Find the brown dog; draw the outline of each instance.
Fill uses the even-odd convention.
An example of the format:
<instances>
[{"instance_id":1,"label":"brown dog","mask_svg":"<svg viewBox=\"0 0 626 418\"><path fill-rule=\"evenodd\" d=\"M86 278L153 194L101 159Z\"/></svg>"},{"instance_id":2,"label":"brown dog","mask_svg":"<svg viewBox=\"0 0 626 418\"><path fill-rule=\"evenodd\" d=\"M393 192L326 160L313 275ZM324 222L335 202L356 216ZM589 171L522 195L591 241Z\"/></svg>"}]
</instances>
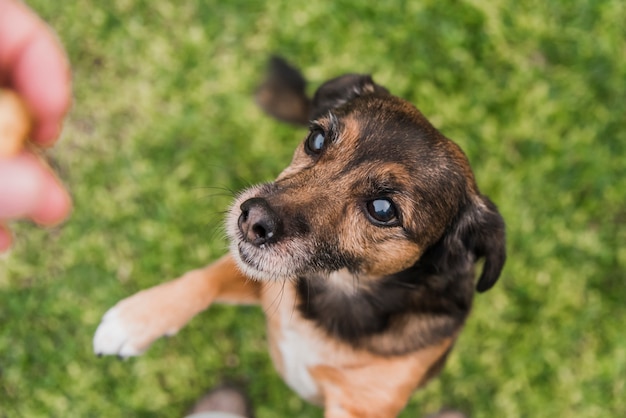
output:
<instances>
[{"instance_id":1,"label":"brown dog","mask_svg":"<svg viewBox=\"0 0 626 418\"><path fill-rule=\"evenodd\" d=\"M439 372L472 306L476 261L484 257L484 267L475 287L481 292L493 287L505 262L505 227L496 207L478 191L469 163L460 148L437 131L413 105L392 95L366 75L347 75L325 82L310 101L305 94L305 82L300 74L281 60L274 59L269 78L259 91L257 99L268 112L284 120L297 123L311 121L308 135L296 151L292 162L274 182L250 188L239 195L229 213L226 228L231 241L230 253L207 267L190 272L173 281L148 289L118 303L105 315L94 337L94 349L98 354L139 355L157 338L174 333L213 302L260 303L266 311L271 355L286 383L307 400L325 406L325 417L396 417L414 390Z\"/></svg>"}]
</instances>

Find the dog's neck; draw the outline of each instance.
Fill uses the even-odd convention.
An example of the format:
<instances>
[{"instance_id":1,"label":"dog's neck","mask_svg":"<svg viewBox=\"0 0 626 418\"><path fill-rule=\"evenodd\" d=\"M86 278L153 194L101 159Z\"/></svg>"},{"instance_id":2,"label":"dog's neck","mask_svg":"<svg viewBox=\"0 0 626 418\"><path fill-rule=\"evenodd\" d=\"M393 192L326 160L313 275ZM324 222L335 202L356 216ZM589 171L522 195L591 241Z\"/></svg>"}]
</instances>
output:
<instances>
[{"instance_id":1,"label":"dog's neck","mask_svg":"<svg viewBox=\"0 0 626 418\"><path fill-rule=\"evenodd\" d=\"M356 348L362 348L382 354L397 355L422 348L439 335L447 336L463 322L470 311L473 292L473 274L469 271L450 276L431 273L431 269L419 264L401 272L378 280L367 280L343 270L327 275L300 277L297 281L296 287L299 303L297 308L301 315L332 336Z\"/></svg>"}]
</instances>

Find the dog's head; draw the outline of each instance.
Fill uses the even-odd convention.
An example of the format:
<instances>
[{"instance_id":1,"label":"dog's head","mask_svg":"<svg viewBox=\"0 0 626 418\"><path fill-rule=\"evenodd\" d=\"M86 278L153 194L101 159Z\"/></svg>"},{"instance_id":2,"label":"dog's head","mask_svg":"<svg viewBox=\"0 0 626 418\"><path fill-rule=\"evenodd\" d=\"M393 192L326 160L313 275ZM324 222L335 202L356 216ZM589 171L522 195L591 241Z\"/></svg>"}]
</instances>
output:
<instances>
[{"instance_id":1,"label":"dog's head","mask_svg":"<svg viewBox=\"0 0 626 418\"><path fill-rule=\"evenodd\" d=\"M308 134L296 150L292 162L273 182L253 187L241 193L230 210L227 227L232 253L245 273L254 278L265 280L288 280L300 277L343 277L353 287L352 277L363 283L396 274L415 266L426 253L433 265L428 268L442 276L450 269L471 268L478 258L486 259L477 287L480 292L489 289L498 279L505 258L504 223L495 206L479 192L466 157L459 147L436 130L413 105L392 95L368 76L350 74L328 81L319 88L307 106L311 122Z\"/></svg>"}]
</instances>

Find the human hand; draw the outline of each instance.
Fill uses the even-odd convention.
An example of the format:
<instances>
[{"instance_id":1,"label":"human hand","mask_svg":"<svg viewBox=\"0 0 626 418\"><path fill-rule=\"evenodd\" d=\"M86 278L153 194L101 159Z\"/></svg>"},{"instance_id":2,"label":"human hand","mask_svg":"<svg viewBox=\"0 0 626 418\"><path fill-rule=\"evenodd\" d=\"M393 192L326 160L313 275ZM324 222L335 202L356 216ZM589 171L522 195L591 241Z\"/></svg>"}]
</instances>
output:
<instances>
[{"instance_id":1,"label":"human hand","mask_svg":"<svg viewBox=\"0 0 626 418\"><path fill-rule=\"evenodd\" d=\"M13 89L26 104L33 122L30 138L33 143L45 147L53 145L61 132L62 122L71 102L71 87L69 63L61 45L50 28L22 3L15 0L0 0L0 87ZM12 240L6 221L14 219L27 218L43 225L52 225L63 220L71 211L71 201L68 193L45 163L29 151L22 151L14 156L0 156L0 253L9 248Z\"/></svg>"}]
</instances>

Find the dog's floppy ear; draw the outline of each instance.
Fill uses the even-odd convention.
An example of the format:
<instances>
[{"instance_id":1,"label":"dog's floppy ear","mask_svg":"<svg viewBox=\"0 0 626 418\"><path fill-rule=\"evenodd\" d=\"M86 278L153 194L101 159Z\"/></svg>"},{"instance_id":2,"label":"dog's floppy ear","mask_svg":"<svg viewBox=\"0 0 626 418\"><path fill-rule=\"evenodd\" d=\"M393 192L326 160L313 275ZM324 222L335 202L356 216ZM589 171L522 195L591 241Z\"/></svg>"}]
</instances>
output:
<instances>
[{"instance_id":1,"label":"dog's floppy ear","mask_svg":"<svg viewBox=\"0 0 626 418\"><path fill-rule=\"evenodd\" d=\"M505 227L504 220L493 203L487 198L479 195L461 214L452 228L444 238L444 251L448 253L439 260L445 264L444 268L454 268L453 264L460 263L459 267L465 264L465 260L475 260L484 259L483 269L476 285L476 291L481 292L489 290L497 281L505 263L506 257Z\"/></svg>"},{"instance_id":2,"label":"dog's floppy ear","mask_svg":"<svg viewBox=\"0 0 626 418\"><path fill-rule=\"evenodd\" d=\"M347 74L328 81L321 85L316 92L312 100L311 119L315 119L331 110L339 107L357 97L369 94L378 93L388 94L388 90L381 86L375 83L370 75L354 74Z\"/></svg>"},{"instance_id":3,"label":"dog's floppy ear","mask_svg":"<svg viewBox=\"0 0 626 418\"><path fill-rule=\"evenodd\" d=\"M504 266L506 258L505 222L496 207L487 197L480 196L479 201L471 206L457 227L462 240L467 250L473 253L476 259L484 258L483 270L476 285L476 291L483 292L489 290L497 281Z\"/></svg>"}]
</instances>

